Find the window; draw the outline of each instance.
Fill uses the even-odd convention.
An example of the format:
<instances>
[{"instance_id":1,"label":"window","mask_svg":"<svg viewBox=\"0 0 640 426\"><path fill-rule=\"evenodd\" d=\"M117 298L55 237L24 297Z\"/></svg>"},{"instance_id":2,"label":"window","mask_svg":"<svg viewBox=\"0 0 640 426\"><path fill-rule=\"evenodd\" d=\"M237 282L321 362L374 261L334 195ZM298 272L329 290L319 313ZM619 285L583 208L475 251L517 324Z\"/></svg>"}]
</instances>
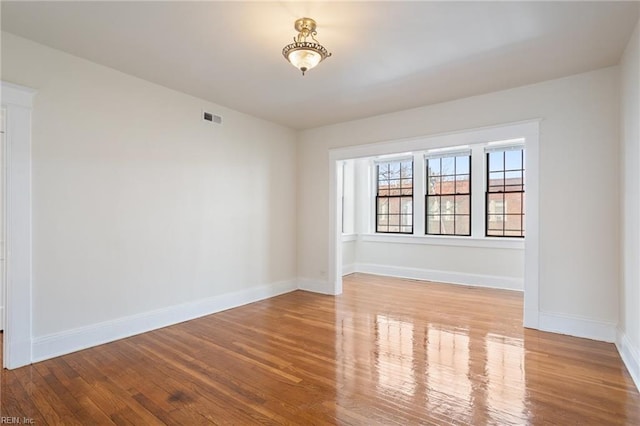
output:
<instances>
[{"instance_id":1,"label":"window","mask_svg":"<svg viewBox=\"0 0 640 426\"><path fill-rule=\"evenodd\" d=\"M342 176L341 199L341 233L345 234L345 191L346 183L345 185L346 177L346 162L342 162Z\"/></svg>"},{"instance_id":2,"label":"window","mask_svg":"<svg viewBox=\"0 0 640 426\"><path fill-rule=\"evenodd\" d=\"M524 138L514 138L507 140L492 140L460 145L443 146L385 156L363 158L361 170L354 172L354 190L359 194L360 188L367 191L366 196L355 199L362 205L360 212L365 214L360 220L365 221L361 229L381 235L380 242L386 238L383 234L402 234L393 241L407 240L413 243L461 245L466 238L473 245L485 239L491 240L486 246L498 246L502 244L496 237L525 238L526 182L525 171L526 155ZM520 241L511 241L503 245L511 247L522 246ZM414 235L413 240L405 235Z\"/></svg>"},{"instance_id":3,"label":"window","mask_svg":"<svg viewBox=\"0 0 640 426\"><path fill-rule=\"evenodd\" d=\"M511 147L491 150L486 153L487 159L486 221L486 236L513 237L525 237L524 219L525 205L525 175L524 171L525 155L523 146Z\"/></svg>"},{"instance_id":4,"label":"window","mask_svg":"<svg viewBox=\"0 0 640 426\"><path fill-rule=\"evenodd\" d=\"M471 216L470 212L471 198L471 157L470 153L454 155L433 157L426 157L427 174L426 215L426 235L452 235L471 236Z\"/></svg>"},{"instance_id":5,"label":"window","mask_svg":"<svg viewBox=\"0 0 640 426\"><path fill-rule=\"evenodd\" d=\"M376 203L376 233L404 233L409 234L413 233L413 163L411 159L397 161L381 162L376 164L377 180Z\"/></svg>"}]
</instances>

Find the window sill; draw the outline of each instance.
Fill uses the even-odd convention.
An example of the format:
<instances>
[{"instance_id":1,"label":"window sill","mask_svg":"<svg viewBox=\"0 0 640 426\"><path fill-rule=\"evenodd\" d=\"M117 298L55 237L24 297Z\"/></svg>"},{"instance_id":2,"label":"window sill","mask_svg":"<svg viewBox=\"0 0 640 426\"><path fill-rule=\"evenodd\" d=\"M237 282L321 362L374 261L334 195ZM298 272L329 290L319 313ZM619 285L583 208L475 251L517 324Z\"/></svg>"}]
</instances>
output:
<instances>
[{"instance_id":1,"label":"window sill","mask_svg":"<svg viewBox=\"0 0 640 426\"><path fill-rule=\"evenodd\" d=\"M348 242L355 241L358 239L358 235L356 234L351 233L349 234L342 234L342 242Z\"/></svg>"},{"instance_id":2,"label":"window sill","mask_svg":"<svg viewBox=\"0 0 640 426\"><path fill-rule=\"evenodd\" d=\"M396 243L405 244L415 244L445 246L472 247L524 250L524 239L491 237L481 238L460 236L460 237L409 235L367 234L362 234L359 239L360 241L367 242Z\"/></svg>"}]
</instances>

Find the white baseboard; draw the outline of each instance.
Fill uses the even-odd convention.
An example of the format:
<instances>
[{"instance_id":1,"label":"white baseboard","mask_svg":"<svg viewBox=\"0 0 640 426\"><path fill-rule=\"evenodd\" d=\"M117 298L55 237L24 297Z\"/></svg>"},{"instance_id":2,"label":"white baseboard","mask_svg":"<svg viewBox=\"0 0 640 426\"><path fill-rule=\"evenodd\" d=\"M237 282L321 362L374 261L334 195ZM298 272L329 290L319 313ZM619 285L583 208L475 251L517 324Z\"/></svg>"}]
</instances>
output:
<instances>
[{"instance_id":1,"label":"white baseboard","mask_svg":"<svg viewBox=\"0 0 640 426\"><path fill-rule=\"evenodd\" d=\"M342 268L342 276L345 276L356 272L356 265L354 264L350 264L346 265L343 265Z\"/></svg>"},{"instance_id":2,"label":"white baseboard","mask_svg":"<svg viewBox=\"0 0 640 426\"><path fill-rule=\"evenodd\" d=\"M330 283L325 281L321 281L305 278L298 278L298 289L311 292L330 295L334 295L333 286L329 284Z\"/></svg>"},{"instance_id":3,"label":"white baseboard","mask_svg":"<svg viewBox=\"0 0 640 426\"><path fill-rule=\"evenodd\" d=\"M4 330L4 318L5 320L4 314L5 316L4 307L2 306L0 306L0 331L3 330Z\"/></svg>"},{"instance_id":4,"label":"white baseboard","mask_svg":"<svg viewBox=\"0 0 640 426\"><path fill-rule=\"evenodd\" d=\"M32 361L36 362L139 334L190 320L286 293L296 290L297 286L295 281L284 281L266 285L258 286L243 290L197 301L187 303L79 328L39 337L33 339Z\"/></svg>"},{"instance_id":5,"label":"white baseboard","mask_svg":"<svg viewBox=\"0 0 640 426\"><path fill-rule=\"evenodd\" d=\"M463 285L523 291L523 279L509 277L462 273L445 271L393 266L388 265L368 264L357 263L353 272L358 272L379 275L413 279Z\"/></svg>"},{"instance_id":6,"label":"white baseboard","mask_svg":"<svg viewBox=\"0 0 640 426\"><path fill-rule=\"evenodd\" d=\"M633 346L627 335L620 331L618 331L616 342L616 346L624 363L638 390L640 391L640 349Z\"/></svg>"},{"instance_id":7,"label":"white baseboard","mask_svg":"<svg viewBox=\"0 0 640 426\"><path fill-rule=\"evenodd\" d=\"M539 330L595 340L612 343L616 341L616 324L579 317L562 314L550 313L541 311L539 314Z\"/></svg>"}]
</instances>

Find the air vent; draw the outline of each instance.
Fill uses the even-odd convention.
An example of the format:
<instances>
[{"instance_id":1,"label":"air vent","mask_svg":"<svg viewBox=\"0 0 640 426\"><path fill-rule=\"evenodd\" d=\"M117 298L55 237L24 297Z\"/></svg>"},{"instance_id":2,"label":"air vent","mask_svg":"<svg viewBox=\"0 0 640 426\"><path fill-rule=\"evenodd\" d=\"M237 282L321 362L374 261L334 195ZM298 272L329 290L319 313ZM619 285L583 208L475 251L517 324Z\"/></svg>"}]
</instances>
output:
<instances>
[{"instance_id":1,"label":"air vent","mask_svg":"<svg viewBox=\"0 0 640 426\"><path fill-rule=\"evenodd\" d=\"M222 124L222 117L218 115L213 114L209 112L203 111L203 120L217 124Z\"/></svg>"}]
</instances>

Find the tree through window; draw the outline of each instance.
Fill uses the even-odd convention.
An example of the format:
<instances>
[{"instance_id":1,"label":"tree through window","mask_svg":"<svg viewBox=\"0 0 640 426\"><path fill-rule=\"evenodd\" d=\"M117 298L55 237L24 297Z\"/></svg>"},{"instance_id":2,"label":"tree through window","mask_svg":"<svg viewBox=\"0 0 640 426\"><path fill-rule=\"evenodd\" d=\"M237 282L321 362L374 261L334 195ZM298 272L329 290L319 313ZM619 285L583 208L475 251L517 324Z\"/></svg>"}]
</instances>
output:
<instances>
[{"instance_id":1,"label":"tree through window","mask_svg":"<svg viewBox=\"0 0 640 426\"><path fill-rule=\"evenodd\" d=\"M413 160L401 160L377 163L376 222L376 232L383 233L400 233L413 234Z\"/></svg>"},{"instance_id":2,"label":"tree through window","mask_svg":"<svg viewBox=\"0 0 640 426\"><path fill-rule=\"evenodd\" d=\"M471 199L471 154L457 155L453 154L449 156L428 157L426 161L427 167L426 216L427 220L426 233L430 235L452 235L471 236L471 217L470 213Z\"/></svg>"}]
</instances>

